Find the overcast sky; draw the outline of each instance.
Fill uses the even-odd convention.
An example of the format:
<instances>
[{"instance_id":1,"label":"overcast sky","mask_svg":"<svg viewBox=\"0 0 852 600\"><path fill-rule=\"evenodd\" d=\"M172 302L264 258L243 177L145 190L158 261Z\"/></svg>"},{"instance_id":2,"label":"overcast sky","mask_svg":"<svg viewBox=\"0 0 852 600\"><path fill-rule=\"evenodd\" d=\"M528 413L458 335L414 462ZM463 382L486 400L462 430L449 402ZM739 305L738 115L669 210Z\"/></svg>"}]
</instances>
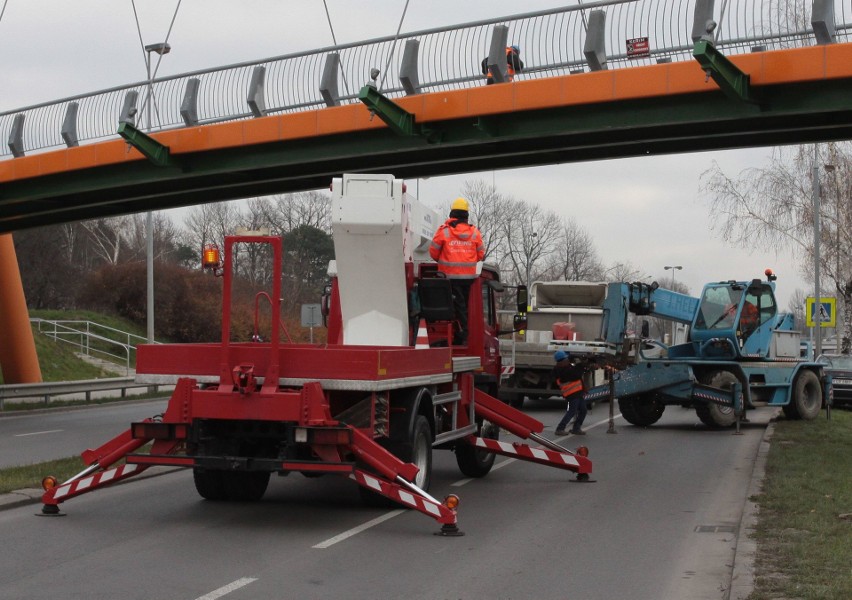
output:
<instances>
[{"instance_id":1,"label":"overcast sky","mask_svg":"<svg viewBox=\"0 0 852 600\"><path fill-rule=\"evenodd\" d=\"M779 299L783 308L796 288L808 289L790 252L750 251L729 246L711 231L707 201L698 196L700 174L716 160L730 176L766 162L771 148L649 157L480 173L423 180L419 185L421 199L436 205L457 195L466 179L493 180L500 192L539 204L571 217L594 236L599 254L607 265L627 260L649 277L669 281L672 273L663 269L667 264L684 266L675 279L686 283L696 295L706 281L758 278L768 266L777 272ZM146 71L131 0L0 0L7 7L0 23L0 111L146 79ZM182 0L169 41L173 51L163 58L158 75L162 76L333 45L322 0ZM403 32L574 4L574 0L485 1L411 0L402 27ZM395 34L405 5L404 0L326 0L338 44ZM145 45L164 40L179 0L135 0Z\"/></svg>"}]
</instances>

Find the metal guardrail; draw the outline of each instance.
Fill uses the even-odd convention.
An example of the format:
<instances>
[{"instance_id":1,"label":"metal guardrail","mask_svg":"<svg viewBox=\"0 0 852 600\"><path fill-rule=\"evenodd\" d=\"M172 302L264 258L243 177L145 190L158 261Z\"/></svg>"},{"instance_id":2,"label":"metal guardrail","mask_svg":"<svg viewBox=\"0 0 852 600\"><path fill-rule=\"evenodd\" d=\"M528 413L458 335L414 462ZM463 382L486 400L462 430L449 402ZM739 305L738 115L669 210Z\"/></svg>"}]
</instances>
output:
<instances>
[{"instance_id":1,"label":"metal guardrail","mask_svg":"<svg viewBox=\"0 0 852 600\"><path fill-rule=\"evenodd\" d=\"M30 323L36 325L39 332L52 338L57 341L75 346L83 354L108 360L115 359L125 364L125 375L130 373L133 353L137 350L132 342L147 343L147 338L90 321L82 320L51 320L39 318L31 318ZM113 338L120 337L125 338L125 343ZM121 355L114 352L122 351Z\"/></svg>"},{"instance_id":2,"label":"metal guardrail","mask_svg":"<svg viewBox=\"0 0 852 600\"><path fill-rule=\"evenodd\" d=\"M448 28L439 28L281 56L141 82L0 113L0 157L19 156L29 152L115 137L120 120L137 123L137 116L148 114L146 103L151 97L153 122L137 125L157 130L300 111L356 102L357 91L367 81L371 67L383 71L377 79L381 91L389 96L472 87L485 83L480 64L489 53L494 39L521 46L525 69L516 79L538 78L605 68L615 69L658 62L691 60L694 38L701 35L708 16L718 24L713 34L716 47L729 55L826 43L852 41L852 8L847 0L813 0L809 11L804 1L774 0L723 0L719 6L712 0L602 0L574 6L467 23ZM628 54L627 40L648 38L649 51L645 57ZM812 25L811 11L821 15L816 28Z\"/></svg>"},{"instance_id":3,"label":"metal guardrail","mask_svg":"<svg viewBox=\"0 0 852 600\"><path fill-rule=\"evenodd\" d=\"M72 394L83 394L87 402L91 402L93 392L121 390L121 397L125 398L128 389L137 388L151 388L155 393L159 386L146 383L137 383L133 377L124 377L122 378L109 378L85 380L70 382L19 384L0 385L0 411L5 410L5 401L13 399L26 399L30 398L43 399L43 405L49 405L51 399L57 396Z\"/></svg>"}]
</instances>

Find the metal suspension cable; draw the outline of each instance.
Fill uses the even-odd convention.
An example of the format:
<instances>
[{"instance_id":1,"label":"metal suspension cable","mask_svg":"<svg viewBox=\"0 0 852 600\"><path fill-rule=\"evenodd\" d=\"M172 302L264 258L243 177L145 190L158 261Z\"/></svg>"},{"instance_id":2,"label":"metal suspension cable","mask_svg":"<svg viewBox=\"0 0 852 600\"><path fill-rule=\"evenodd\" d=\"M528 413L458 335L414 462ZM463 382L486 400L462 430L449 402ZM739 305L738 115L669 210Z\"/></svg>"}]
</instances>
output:
<instances>
[{"instance_id":1,"label":"metal suspension cable","mask_svg":"<svg viewBox=\"0 0 852 600\"><path fill-rule=\"evenodd\" d=\"M182 0L178 0L177 5L168 29L164 42L167 43L169 39L171 33L179 10L182 2ZM162 55L158 55L158 60L153 73L151 77L156 77L156 75L162 59Z\"/></svg>"},{"instance_id":2,"label":"metal suspension cable","mask_svg":"<svg viewBox=\"0 0 852 600\"><path fill-rule=\"evenodd\" d=\"M332 22L326 0L323 0L323 3L332 38L333 43L336 48L337 44L335 33L333 27ZM348 84L345 71L341 66L341 73L343 78L344 88L346 95L349 95L349 91Z\"/></svg>"},{"instance_id":3,"label":"metal suspension cable","mask_svg":"<svg viewBox=\"0 0 852 600\"><path fill-rule=\"evenodd\" d=\"M390 53L382 76L382 79L379 85L379 89L382 89L394 54L400 33L410 0L406 0L397 31L393 40Z\"/></svg>"},{"instance_id":4,"label":"metal suspension cable","mask_svg":"<svg viewBox=\"0 0 852 600\"><path fill-rule=\"evenodd\" d=\"M0 10L0 21L2 21L3 16L5 12L7 4L8 4L8 0L4 0L2 10Z\"/></svg>"},{"instance_id":5,"label":"metal suspension cable","mask_svg":"<svg viewBox=\"0 0 852 600\"><path fill-rule=\"evenodd\" d=\"M723 0L723 2L719 19L719 23L715 33L714 44L718 44L719 40L721 37L722 26L724 19L728 3L728 0Z\"/></svg>"},{"instance_id":6,"label":"metal suspension cable","mask_svg":"<svg viewBox=\"0 0 852 600\"><path fill-rule=\"evenodd\" d=\"M580 13L582 22L583 28L585 32L588 32L588 28L587 23L585 11L583 5L583 0L578 0L578 5L581 9Z\"/></svg>"},{"instance_id":7,"label":"metal suspension cable","mask_svg":"<svg viewBox=\"0 0 852 600\"><path fill-rule=\"evenodd\" d=\"M150 57L150 53L146 52L141 30L141 26L137 9L135 4L135 0L131 0L137 32L146 68L146 73L148 73L150 79L148 83L150 87L150 80L154 79L159 68L163 55L158 53L158 59L153 72L151 72ZM175 22L182 0L178 0L175 11L171 20L164 42L167 44ZM142 107L143 111L147 103L151 100L155 112L159 121L159 111L150 89L149 90L149 98L146 99ZM149 129L153 124L149 123Z\"/></svg>"}]
</instances>

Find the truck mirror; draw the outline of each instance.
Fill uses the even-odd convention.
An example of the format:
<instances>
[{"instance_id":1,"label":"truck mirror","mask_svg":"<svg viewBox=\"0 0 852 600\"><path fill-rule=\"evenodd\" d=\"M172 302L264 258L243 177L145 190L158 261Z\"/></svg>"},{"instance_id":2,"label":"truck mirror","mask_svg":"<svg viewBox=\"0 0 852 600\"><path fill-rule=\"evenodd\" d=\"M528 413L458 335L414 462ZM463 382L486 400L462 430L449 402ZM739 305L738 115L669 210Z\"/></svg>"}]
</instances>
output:
<instances>
[{"instance_id":1,"label":"truck mirror","mask_svg":"<svg viewBox=\"0 0 852 600\"><path fill-rule=\"evenodd\" d=\"M648 321L647 320L643 320L641 326L641 337L644 338L650 338L650 325Z\"/></svg>"},{"instance_id":2,"label":"truck mirror","mask_svg":"<svg viewBox=\"0 0 852 600\"><path fill-rule=\"evenodd\" d=\"M528 288L524 285L519 285L517 289L517 313L527 313L528 301Z\"/></svg>"},{"instance_id":3,"label":"truck mirror","mask_svg":"<svg viewBox=\"0 0 852 600\"><path fill-rule=\"evenodd\" d=\"M513 320L513 325L514 331L518 331L523 330L527 328L527 318L525 313L521 313L523 314L518 314L514 315Z\"/></svg>"}]
</instances>

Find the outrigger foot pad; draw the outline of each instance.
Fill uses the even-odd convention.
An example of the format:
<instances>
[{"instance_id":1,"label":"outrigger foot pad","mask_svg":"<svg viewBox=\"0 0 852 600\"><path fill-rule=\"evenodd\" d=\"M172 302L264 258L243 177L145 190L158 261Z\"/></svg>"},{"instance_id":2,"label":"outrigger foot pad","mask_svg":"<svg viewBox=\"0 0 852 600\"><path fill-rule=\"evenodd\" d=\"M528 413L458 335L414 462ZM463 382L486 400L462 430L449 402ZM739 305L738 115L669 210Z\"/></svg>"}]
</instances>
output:
<instances>
[{"instance_id":1,"label":"outrigger foot pad","mask_svg":"<svg viewBox=\"0 0 852 600\"><path fill-rule=\"evenodd\" d=\"M36 513L36 516L66 516L66 513L61 512L58 505L44 504L40 513Z\"/></svg>"},{"instance_id":2,"label":"outrigger foot pad","mask_svg":"<svg viewBox=\"0 0 852 600\"><path fill-rule=\"evenodd\" d=\"M570 482L579 483L594 483L598 480L591 479L589 473L581 473L577 475L575 479L570 480Z\"/></svg>"},{"instance_id":3,"label":"outrigger foot pad","mask_svg":"<svg viewBox=\"0 0 852 600\"><path fill-rule=\"evenodd\" d=\"M460 537L466 535L454 524L444 524L440 531L434 533L434 535L442 536L447 537Z\"/></svg>"}]
</instances>

